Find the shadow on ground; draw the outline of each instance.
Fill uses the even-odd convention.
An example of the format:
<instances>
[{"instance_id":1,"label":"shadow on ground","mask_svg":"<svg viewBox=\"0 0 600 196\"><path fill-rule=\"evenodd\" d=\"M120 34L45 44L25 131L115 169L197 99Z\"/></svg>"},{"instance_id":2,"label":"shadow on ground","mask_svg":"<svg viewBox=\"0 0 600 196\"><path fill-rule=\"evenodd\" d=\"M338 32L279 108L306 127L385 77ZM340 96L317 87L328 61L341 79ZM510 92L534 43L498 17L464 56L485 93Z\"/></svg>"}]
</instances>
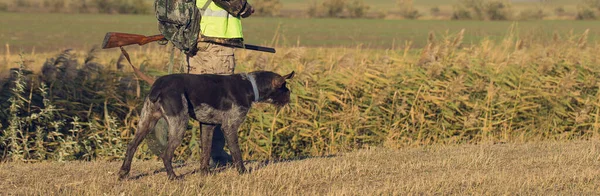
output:
<instances>
[{"instance_id":1,"label":"shadow on ground","mask_svg":"<svg viewBox=\"0 0 600 196\"><path fill-rule=\"evenodd\" d=\"M304 156L295 158L287 159L265 160L252 160L244 161L244 164L257 163L257 165L249 168L248 169L247 173L252 173L252 172L273 164L289 162L299 161L307 159L327 159L339 156L337 155L328 155L324 156ZM127 179L131 180L136 180L152 175L163 174L167 170L163 167L152 172L139 174L139 175L132 176ZM232 163L225 165L218 165L211 167L211 173L214 174L222 172L231 167L233 167ZM191 162L189 163L183 163L174 165L173 169L183 168L189 165L198 165L199 166L198 162ZM189 172L183 173L179 175L180 179L183 179L187 176L200 172L199 168Z\"/></svg>"}]
</instances>

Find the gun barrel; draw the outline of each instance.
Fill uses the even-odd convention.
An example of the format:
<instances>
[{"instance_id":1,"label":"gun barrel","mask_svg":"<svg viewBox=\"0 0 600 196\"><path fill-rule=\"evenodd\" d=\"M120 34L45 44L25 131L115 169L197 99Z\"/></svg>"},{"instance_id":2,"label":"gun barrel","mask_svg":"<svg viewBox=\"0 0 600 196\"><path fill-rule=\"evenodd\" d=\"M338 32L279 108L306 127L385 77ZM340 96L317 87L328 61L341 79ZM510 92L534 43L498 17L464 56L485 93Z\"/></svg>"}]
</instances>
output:
<instances>
[{"instance_id":1,"label":"gun barrel","mask_svg":"<svg viewBox=\"0 0 600 196\"><path fill-rule=\"evenodd\" d=\"M273 48L266 47L253 45L247 44L245 44L244 47L244 49L259 51L271 53L276 53L276 50Z\"/></svg>"}]
</instances>

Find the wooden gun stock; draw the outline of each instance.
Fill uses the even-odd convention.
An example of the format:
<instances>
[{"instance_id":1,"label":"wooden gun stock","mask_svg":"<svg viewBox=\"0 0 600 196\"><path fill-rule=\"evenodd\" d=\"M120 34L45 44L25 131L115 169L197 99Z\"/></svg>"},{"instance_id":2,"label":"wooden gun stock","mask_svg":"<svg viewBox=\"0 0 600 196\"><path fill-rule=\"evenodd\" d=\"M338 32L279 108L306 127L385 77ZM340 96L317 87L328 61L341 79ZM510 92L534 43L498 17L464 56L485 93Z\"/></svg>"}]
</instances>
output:
<instances>
[{"instance_id":1,"label":"wooden gun stock","mask_svg":"<svg viewBox=\"0 0 600 196\"><path fill-rule=\"evenodd\" d=\"M150 36L147 36L135 34L122 33L114 32L110 32L108 33L107 33L103 41L102 49L103 47L103 49L119 47L136 44L140 45L144 45L153 42L157 41L166 40L162 34Z\"/></svg>"}]
</instances>

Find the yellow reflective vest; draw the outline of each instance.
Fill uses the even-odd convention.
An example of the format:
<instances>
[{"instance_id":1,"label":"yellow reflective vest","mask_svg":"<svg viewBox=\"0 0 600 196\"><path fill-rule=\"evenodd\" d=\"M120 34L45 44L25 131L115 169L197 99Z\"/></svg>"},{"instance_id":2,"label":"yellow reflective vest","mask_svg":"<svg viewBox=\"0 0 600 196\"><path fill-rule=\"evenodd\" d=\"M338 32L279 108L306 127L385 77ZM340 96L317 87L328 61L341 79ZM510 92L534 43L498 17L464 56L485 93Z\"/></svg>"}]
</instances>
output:
<instances>
[{"instance_id":1,"label":"yellow reflective vest","mask_svg":"<svg viewBox=\"0 0 600 196\"><path fill-rule=\"evenodd\" d=\"M202 17L200 23L201 34L204 36L218 38L243 38L242 30L242 26L240 17L236 17L230 14L224 9L218 6L211 0L197 0L196 5L200 10ZM206 5L207 3L211 3L207 6ZM206 6L205 10L202 9Z\"/></svg>"}]
</instances>

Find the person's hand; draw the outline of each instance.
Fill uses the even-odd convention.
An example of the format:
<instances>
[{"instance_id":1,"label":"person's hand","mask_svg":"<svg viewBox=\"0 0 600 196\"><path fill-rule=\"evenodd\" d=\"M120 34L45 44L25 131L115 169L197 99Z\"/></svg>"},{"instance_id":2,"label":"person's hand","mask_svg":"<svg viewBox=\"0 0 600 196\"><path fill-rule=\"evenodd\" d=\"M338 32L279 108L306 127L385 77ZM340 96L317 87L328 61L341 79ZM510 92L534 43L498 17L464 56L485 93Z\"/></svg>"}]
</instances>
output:
<instances>
[{"instance_id":1,"label":"person's hand","mask_svg":"<svg viewBox=\"0 0 600 196\"><path fill-rule=\"evenodd\" d=\"M250 4L248 4L246 5L246 9L242 14L241 12L241 16L242 18L246 18L248 17L252 14L253 14L255 10L254 9Z\"/></svg>"}]
</instances>

